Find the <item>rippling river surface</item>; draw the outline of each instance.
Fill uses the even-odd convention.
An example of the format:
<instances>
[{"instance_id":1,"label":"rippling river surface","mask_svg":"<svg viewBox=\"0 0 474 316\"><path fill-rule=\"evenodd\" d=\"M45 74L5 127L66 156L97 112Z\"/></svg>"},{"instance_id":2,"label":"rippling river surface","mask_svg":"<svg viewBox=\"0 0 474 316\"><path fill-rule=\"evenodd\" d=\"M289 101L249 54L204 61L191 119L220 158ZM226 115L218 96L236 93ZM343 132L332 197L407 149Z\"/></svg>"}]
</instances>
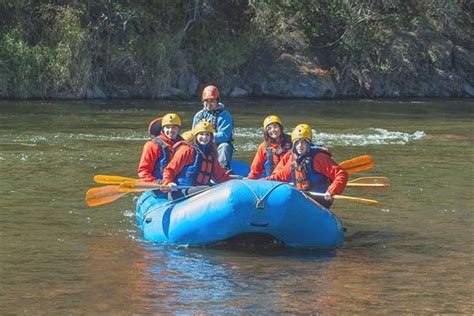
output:
<instances>
[{"instance_id":1,"label":"rippling river surface","mask_svg":"<svg viewBox=\"0 0 474 316\"><path fill-rule=\"evenodd\" d=\"M85 190L96 185L91 181L95 174L113 174L134 177L142 147L147 138L147 123L155 117L168 112L178 112L184 119L183 125L189 129L193 114L201 107L195 102L121 100L101 102L0 102L0 314L41 314L46 315L200 313L228 314L243 313L354 313L387 314L410 313L473 313L474 288L473 157L473 100L343 101L302 101L286 100L226 101L236 121L236 158L250 162L261 139L261 121L268 114L280 115L289 130L299 123L309 123L314 129L314 141L331 147L336 162L365 154L373 155L377 165L375 169L351 175L352 179L361 176L388 176L392 187L384 192L347 188L344 194L380 200L384 206L374 207L338 201L331 207L347 228L345 245L333 251L311 251L254 247L198 248L172 247L143 241L134 217L135 196L130 194L113 203L90 209L84 203Z\"/></svg>"}]
</instances>

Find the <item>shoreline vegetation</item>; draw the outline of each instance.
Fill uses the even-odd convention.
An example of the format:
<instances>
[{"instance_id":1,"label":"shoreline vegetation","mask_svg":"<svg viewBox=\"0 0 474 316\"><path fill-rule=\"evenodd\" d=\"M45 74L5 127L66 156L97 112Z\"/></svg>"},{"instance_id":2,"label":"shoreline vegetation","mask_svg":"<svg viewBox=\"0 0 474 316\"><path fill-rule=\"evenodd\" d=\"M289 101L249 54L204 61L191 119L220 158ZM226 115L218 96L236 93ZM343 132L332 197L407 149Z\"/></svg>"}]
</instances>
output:
<instances>
[{"instance_id":1,"label":"shoreline vegetation","mask_svg":"<svg viewBox=\"0 0 474 316\"><path fill-rule=\"evenodd\" d=\"M0 4L0 99L85 99L108 98L195 99L205 84L216 83L225 97L264 97L320 99L364 97L374 98L421 97L474 97L474 92L473 1L457 0L406 1L402 0L307 0L301 1L279 0L201 0L121 1L101 0L89 1L3 0Z\"/></svg>"}]
</instances>

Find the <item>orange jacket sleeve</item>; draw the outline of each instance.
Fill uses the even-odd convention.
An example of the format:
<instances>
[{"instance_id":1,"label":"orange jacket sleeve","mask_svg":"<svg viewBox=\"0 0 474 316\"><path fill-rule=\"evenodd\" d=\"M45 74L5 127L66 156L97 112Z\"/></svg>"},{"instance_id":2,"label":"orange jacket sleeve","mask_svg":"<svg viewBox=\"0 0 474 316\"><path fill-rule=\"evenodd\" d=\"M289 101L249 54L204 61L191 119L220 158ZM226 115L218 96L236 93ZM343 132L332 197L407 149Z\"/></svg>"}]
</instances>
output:
<instances>
[{"instance_id":1,"label":"orange jacket sleeve","mask_svg":"<svg viewBox=\"0 0 474 316\"><path fill-rule=\"evenodd\" d=\"M184 144L178 148L173 157L166 167L164 168L163 173L163 179L162 183L166 185L174 181L175 177L179 174L184 167L188 165L193 163L194 159L194 152L193 148L188 145Z\"/></svg>"},{"instance_id":2,"label":"orange jacket sleeve","mask_svg":"<svg viewBox=\"0 0 474 316\"><path fill-rule=\"evenodd\" d=\"M227 174L225 169L220 165L217 159L214 159L213 162L213 172L211 178L217 183L219 183L227 181L232 179L229 174Z\"/></svg>"},{"instance_id":3,"label":"orange jacket sleeve","mask_svg":"<svg viewBox=\"0 0 474 316\"><path fill-rule=\"evenodd\" d=\"M332 182L326 191L332 195L343 193L348 179L348 175L346 171L335 162L332 159L328 154L320 153L316 154L313 160L313 167L315 171L320 173L324 175L329 178Z\"/></svg>"},{"instance_id":4,"label":"orange jacket sleeve","mask_svg":"<svg viewBox=\"0 0 474 316\"><path fill-rule=\"evenodd\" d=\"M137 172L138 175L141 180L146 181L152 182L158 179L153 175L153 171L156 163L161 157L161 149L158 145L151 141L147 141L144 146L142 152Z\"/></svg>"},{"instance_id":5,"label":"orange jacket sleeve","mask_svg":"<svg viewBox=\"0 0 474 316\"><path fill-rule=\"evenodd\" d=\"M286 165L286 164L290 159L292 153L290 152L286 152L288 153L285 153L275 168L273 172L273 173L277 172Z\"/></svg>"},{"instance_id":6,"label":"orange jacket sleeve","mask_svg":"<svg viewBox=\"0 0 474 316\"><path fill-rule=\"evenodd\" d=\"M250 171L247 177L249 179L259 179L261 176L264 170L264 166L266 159L266 143L264 142L260 144L258 148L255 156L250 167Z\"/></svg>"},{"instance_id":7,"label":"orange jacket sleeve","mask_svg":"<svg viewBox=\"0 0 474 316\"><path fill-rule=\"evenodd\" d=\"M265 180L269 180L285 182L289 182L291 178L291 158L290 160L291 153L288 153L288 154L284 156L275 169L271 176L265 178Z\"/></svg>"}]
</instances>

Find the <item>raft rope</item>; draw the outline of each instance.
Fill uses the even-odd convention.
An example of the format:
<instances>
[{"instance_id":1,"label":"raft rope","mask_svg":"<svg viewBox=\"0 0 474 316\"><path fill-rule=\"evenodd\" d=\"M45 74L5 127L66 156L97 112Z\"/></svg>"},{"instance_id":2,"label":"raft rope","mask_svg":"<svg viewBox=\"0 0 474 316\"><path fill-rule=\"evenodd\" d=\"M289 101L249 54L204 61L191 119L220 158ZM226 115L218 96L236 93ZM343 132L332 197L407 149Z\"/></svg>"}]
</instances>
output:
<instances>
[{"instance_id":1,"label":"raft rope","mask_svg":"<svg viewBox=\"0 0 474 316\"><path fill-rule=\"evenodd\" d=\"M261 198L259 196L252 187L251 187L244 181L240 180L241 184L242 183L252 192L256 199L256 208L259 209L264 209L264 201L267 196L274 190L278 187L287 183L279 183L266 192Z\"/></svg>"}]
</instances>

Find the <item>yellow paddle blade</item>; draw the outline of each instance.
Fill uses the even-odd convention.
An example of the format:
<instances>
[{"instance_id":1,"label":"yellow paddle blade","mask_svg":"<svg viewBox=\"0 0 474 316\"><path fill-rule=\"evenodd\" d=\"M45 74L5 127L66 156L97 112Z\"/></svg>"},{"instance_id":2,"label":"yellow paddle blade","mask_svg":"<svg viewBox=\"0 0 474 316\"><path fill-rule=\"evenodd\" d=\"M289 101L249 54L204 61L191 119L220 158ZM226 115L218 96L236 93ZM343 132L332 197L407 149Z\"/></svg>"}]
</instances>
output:
<instances>
[{"instance_id":1,"label":"yellow paddle blade","mask_svg":"<svg viewBox=\"0 0 474 316\"><path fill-rule=\"evenodd\" d=\"M141 192L149 190L154 190L167 189L171 188L167 185L162 185L157 183L149 182L137 181L139 182L125 182L120 184L118 188L119 193L120 192Z\"/></svg>"},{"instance_id":2,"label":"yellow paddle blade","mask_svg":"<svg viewBox=\"0 0 474 316\"><path fill-rule=\"evenodd\" d=\"M375 167L375 165L372 157L368 155L363 155L365 156L360 156L340 163L339 165L343 168L350 174L361 171L370 169L374 167Z\"/></svg>"},{"instance_id":3,"label":"yellow paddle blade","mask_svg":"<svg viewBox=\"0 0 474 316\"><path fill-rule=\"evenodd\" d=\"M390 186L389 179L386 177L362 177L349 181L346 186L353 187L388 187Z\"/></svg>"},{"instance_id":4,"label":"yellow paddle blade","mask_svg":"<svg viewBox=\"0 0 474 316\"><path fill-rule=\"evenodd\" d=\"M110 203L114 201L128 193L126 192L118 192L118 186L114 185L105 186L94 188L89 189L86 193L85 201L88 206L92 207Z\"/></svg>"},{"instance_id":5,"label":"yellow paddle blade","mask_svg":"<svg viewBox=\"0 0 474 316\"><path fill-rule=\"evenodd\" d=\"M119 176L109 175L96 175L95 177L94 175L94 180L96 183L105 184L120 184L124 182L133 182L140 181L140 179L137 179Z\"/></svg>"},{"instance_id":6,"label":"yellow paddle blade","mask_svg":"<svg viewBox=\"0 0 474 316\"><path fill-rule=\"evenodd\" d=\"M339 200L343 200L356 203L365 205L380 206L382 205L382 203L376 200L367 199L363 198L354 197L342 195L334 195L333 198Z\"/></svg>"}]
</instances>

